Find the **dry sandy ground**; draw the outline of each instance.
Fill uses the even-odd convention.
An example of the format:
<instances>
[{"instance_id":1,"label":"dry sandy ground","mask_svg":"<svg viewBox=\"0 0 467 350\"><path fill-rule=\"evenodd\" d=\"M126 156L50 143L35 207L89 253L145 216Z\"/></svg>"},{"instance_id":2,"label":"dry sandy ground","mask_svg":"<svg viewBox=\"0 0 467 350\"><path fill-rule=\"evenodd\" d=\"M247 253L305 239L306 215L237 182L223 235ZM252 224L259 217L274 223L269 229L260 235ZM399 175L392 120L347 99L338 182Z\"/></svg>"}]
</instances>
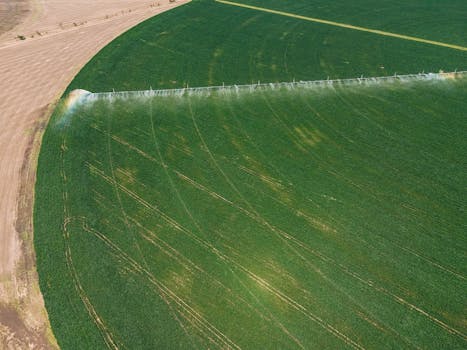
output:
<instances>
[{"instance_id":1,"label":"dry sandy ground","mask_svg":"<svg viewBox=\"0 0 467 350\"><path fill-rule=\"evenodd\" d=\"M190 1L180 0L173 2L166 0L153 1L135 0L32 0L27 8L21 7L22 14L27 13L22 23L2 35L0 27L0 349L51 349L56 347L38 286L32 237L32 209L36 162L41 136L54 104L81 67L106 44L121 33L143 20L161 12ZM5 11L8 0L0 0L1 9ZM18 17L8 25L13 25L18 22ZM0 16L0 22L6 15L2 12ZM18 35L24 36L25 40L18 39Z\"/></svg>"},{"instance_id":2,"label":"dry sandy ground","mask_svg":"<svg viewBox=\"0 0 467 350\"><path fill-rule=\"evenodd\" d=\"M0 33L5 32L13 28L20 23L23 18L29 13L30 8L28 0L0 0Z\"/></svg>"}]
</instances>

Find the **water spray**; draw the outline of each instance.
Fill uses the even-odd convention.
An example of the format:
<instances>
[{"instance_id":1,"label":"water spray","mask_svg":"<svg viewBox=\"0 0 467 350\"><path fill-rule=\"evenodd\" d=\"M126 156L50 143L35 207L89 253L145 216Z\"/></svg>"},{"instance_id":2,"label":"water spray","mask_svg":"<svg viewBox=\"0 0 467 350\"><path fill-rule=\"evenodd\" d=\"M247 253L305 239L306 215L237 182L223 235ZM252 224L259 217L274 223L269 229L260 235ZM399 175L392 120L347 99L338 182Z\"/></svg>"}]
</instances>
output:
<instances>
[{"instance_id":1,"label":"water spray","mask_svg":"<svg viewBox=\"0 0 467 350\"><path fill-rule=\"evenodd\" d=\"M238 94L245 92L280 90L311 89L359 85L368 86L392 83L405 83L421 81L444 81L456 79L467 76L467 71L456 71L454 72L425 73L376 77L363 77L344 79L332 79L309 81L297 81L273 83L261 83L242 85L227 85L200 87L187 87L176 89L145 90L135 91L118 91L93 93L83 90L74 90L70 95L69 100L70 108L78 103L87 103L99 100L131 99L159 97L207 96L217 93L224 94Z\"/></svg>"},{"instance_id":2,"label":"water spray","mask_svg":"<svg viewBox=\"0 0 467 350\"><path fill-rule=\"evenodd\" d=\"M85 101L86 97L93 94L86 90L81 89L77 89L70 92L66 98L63 103L63 111L56 123L57 126L63 127L69 123L69 119L75 110L77 106Z\"/></svg>"}]
</instances>

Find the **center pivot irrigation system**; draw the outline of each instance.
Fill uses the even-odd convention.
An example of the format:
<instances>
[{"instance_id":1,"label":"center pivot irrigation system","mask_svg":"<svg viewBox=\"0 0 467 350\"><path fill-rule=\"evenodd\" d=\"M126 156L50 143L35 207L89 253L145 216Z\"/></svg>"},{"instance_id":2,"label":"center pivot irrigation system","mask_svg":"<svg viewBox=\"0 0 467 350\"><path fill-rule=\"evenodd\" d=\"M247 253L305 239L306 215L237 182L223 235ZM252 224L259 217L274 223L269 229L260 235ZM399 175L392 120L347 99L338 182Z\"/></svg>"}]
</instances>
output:
<instances>
[{"instance_id":1,"label":"center pivot irrigation system","mask_svg":"<svg viewBox=\"0 0 467 350\"><path fill-rule=\"evenodd\" d=\"M467 71L454 71L456 72L426 73L377 77L366 77L343 79L333 79L309 81L301 81L270 83L262 83L239 85L228 85L201 87L190 87L174 89L169 89L130 91L119 91L94 93L84 90L74 90L70 94L67 106L70 107L78 103L91 103L98 100L106 100L138 98L185 96L199 95L200 96L208 96L213 93L230 94L234 93L285 89L289 90L298 89L305 89L322 88L340 86L365 85L378 85L384 83L403 83L421 81L439 81L457 79L467 76Z\"/></svg>"}]
</instances>

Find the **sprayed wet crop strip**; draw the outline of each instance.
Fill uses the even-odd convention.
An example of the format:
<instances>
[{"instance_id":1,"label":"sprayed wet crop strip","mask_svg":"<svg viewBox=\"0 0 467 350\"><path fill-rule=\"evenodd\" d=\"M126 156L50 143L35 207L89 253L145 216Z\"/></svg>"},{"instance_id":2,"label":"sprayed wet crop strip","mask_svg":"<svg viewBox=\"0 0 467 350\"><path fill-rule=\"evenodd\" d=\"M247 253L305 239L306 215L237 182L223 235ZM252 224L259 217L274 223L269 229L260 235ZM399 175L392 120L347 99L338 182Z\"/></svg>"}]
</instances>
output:
<instances>
[{"instance_id":1,"label":"sprayed wet crop strip","mask_svg":"<svg viewBox=\"0 0 467 350\"><path fill-rule=\"evenodd\" d=\"M467 76L467 71L454 72L426 73L400 75L377 77L363 77L347 79L332 79L309 81L301 81L270 83L262 83L259 81L255 84L231 85L225 85L202 87L189 87L177 89L168 89L132 91L119 91L91 93L82 93L81 102L91 102L97 100L136 98L174 96L189 96L193 95L208 96L213 93L226 94L232 94L248 92L275 90L310 89L361 85L366 86L376 86L384 84L392 84L431 81L441 81L462 78Z\"/></svg>"}]
</instances>

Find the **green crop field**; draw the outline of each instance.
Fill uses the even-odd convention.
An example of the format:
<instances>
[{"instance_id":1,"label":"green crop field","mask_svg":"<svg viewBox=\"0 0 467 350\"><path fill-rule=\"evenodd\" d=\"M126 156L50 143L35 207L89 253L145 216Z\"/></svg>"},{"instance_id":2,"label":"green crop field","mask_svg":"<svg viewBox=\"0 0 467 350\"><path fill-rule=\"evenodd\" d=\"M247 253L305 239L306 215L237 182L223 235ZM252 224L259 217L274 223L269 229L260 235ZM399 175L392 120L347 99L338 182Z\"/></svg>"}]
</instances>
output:
<instances>
[{"instance_id":1,"label":"green crop field","mask_svg":"<svg viewBox=\"0 0 467 350\"><path fill-rule=\"evenodd\" d=\"M467 78L462 74L455 78L328 86L172 96L85 99L71 108L64 102L59 103L44 136L38 167L34 221L36 254L41 288L55 335L62 349L342 349L390 349L394 348L463 349L467 346L467 253L466 220ZM66 90L85 89L95 92L198 86L387 75L467 68L467 51L365 32L204 0L198 0L147 21L116 39L89 62ZM461 46L467 32L463 19L467 6L459 1L410 1L341 1L244 1L244 4ZM439 19L442 29L429 25Z\"/></svg>"}]
</instances>

